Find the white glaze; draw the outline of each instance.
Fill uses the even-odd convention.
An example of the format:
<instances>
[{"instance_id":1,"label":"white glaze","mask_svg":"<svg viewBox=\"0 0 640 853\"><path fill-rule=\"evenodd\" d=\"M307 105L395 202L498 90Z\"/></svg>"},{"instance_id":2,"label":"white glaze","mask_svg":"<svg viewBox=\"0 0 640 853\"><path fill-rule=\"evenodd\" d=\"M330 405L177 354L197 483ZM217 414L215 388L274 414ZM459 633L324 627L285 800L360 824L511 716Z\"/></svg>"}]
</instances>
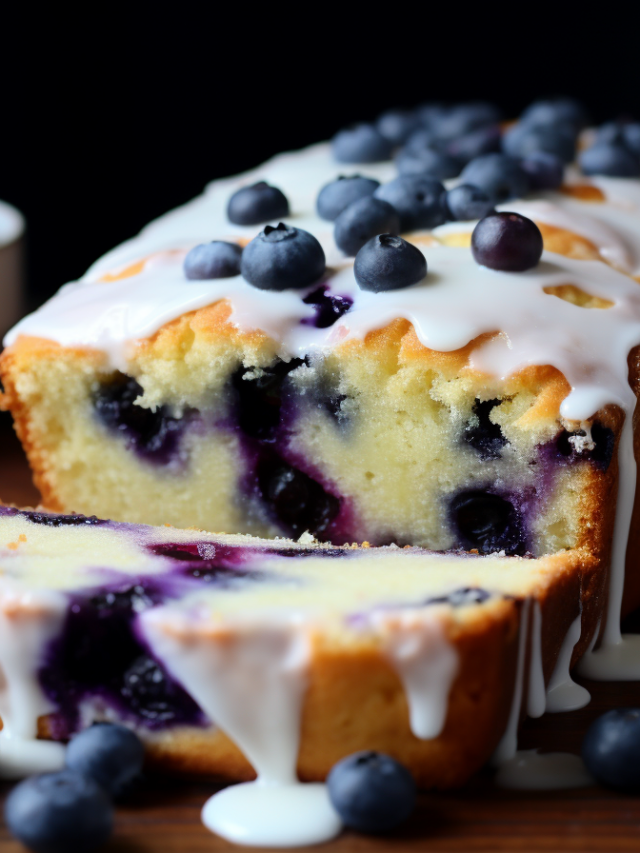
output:
<instances>
[{"instance_id":1,"label":"white glaze","mask_svg":"<svg viewBox=\"0 0 640 853\"><path fill-rule=\"evenodd\" d=\"M211 719L233 739L256 769L258 780L214 795L203 808L203 820L209 829L234 842L262 846L296 846L329 840L341 830L340 820L329 804L325 786L318 784L307 787L297 782L296 768L302 704L306 687L306 671L309 652L309 636L302 626L281 621L277 624L242 624L217 630L211 623L198 624L198 614L167 606L142 615L141 626L150 646Z\"/></svg>"},{"instance_id":2,"label":"white glaze","mask_svg":"<svg viewBox=\"0 0 640 853\"><path fill-rule=\"evenodd\" d=\"M523 693L525 672L527 664L527 644L529 620L529 615L531 607L531 599L527 598L522 605L518 642L518 649L516 673L512 702L506 729L493 755L492 760L493 765L499 767L507 761L511 760L517 753L517 738Z\"/></svg>"},{"instance_id":3,"label":"white glaze","mask_svg":"<svg viewBox=\"0 0 640 853\"><path fill-rule=\"evenodd\" d=\"M542 716L546 709L546 693L542 661L542 616L539 602L535 600L532 605L528 687L527 696L527 715L534 718Z\"/></svg>"},{"instance_id":4,"label":"white glaze","mask_svg":"<svg viewBox=\"0 0 640 853\"><path fill-rule=\"evenodd\" d=\"M509 759L500 765L495 776L495 783L502 788L521 790L554 790L584 787L596 784L579 756L567 753L541 753L536 750L525 750L517 752Z\"/></svg>"},{"instance_id":5,"label":"white glaze","mask_svg":"<svg viewBox=\"0 0 640 853\"><path fill-rule=\"evenodd\" d=\"M39 684L37 674L47 642L59 632L66 607L64 597L54 592L33 593L5 581L0 598L0 716L4 725L0 734L0 778L13 779L37 773L60 769L64 763L64 747L60 744L36 740L39 718L55 708L45 697Z\"/></svg>"},{"instance_id":6,"label":"white glaze","mask_svg":"<svg viewBox=\"0 0 640 853\"><path fill-rule=\"evenodd\" d=\"M383 648L401 679L409 707L411 731L419 738L428 739L437 737L443 729L447 714L449 693L459 667L457 652L448 640L436 606L427 610L407 611L392 615L376 614L371 620L382 637Z\"/></svg>"},{"instance_id":7,"label":"white glaze","mask_svg":"<svg viewBox=\"0 0 640 853\"><path fill-rule=\"evenodd\" d=\"M572 623L563 642L554 671L549 681L546 700L546 711L552 713L576 710L585 706L590 702L591 697L587 690L572 679L570 672L570 667L573 650L581 635L581 623L582 617L580 613Z\"/></svg>"}]
</instances>

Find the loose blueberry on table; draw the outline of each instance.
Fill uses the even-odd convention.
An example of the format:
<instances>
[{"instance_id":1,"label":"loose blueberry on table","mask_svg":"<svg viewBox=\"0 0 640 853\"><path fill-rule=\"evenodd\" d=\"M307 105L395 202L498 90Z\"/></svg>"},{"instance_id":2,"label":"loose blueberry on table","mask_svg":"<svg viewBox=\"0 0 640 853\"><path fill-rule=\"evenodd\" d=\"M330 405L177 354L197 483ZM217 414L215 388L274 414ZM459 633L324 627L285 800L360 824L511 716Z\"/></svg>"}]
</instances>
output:
<instances>
[{"instance_id":1,"label":"loose blueberry on table","mask_svg":"<svg viewBox=\"0 0 640 853\"><path fill-rule=\"evenodd\" d=\"M317 282L324 273L326 263L323 249L317 239L308 232L280 222L277 227L267 226L245 247L242 257L241 271L244 278L255 287L266 290L300 289Z\"/></svg>"},{"instance_id":2,"label":"loose blueberry on table","mask_svg":"<svg viewBox=\"0 0 640 853\"><path fill-rule=\"evenodd\" d=\"M424 279L427 273L427 263L425 257L418 248L399 237L391 234L380 234L368 241L357 253L354 264L354 274L360 289L376 293L408 287Z\"/></svg>"},{"instance_id":3,"label":"loose blueberry on table","mask_svg":"<svg viewBox=\"0 0 640 853\"><path fill-rule=\"evenodd\" d=\"M381 833L389 831L407 819L414 810L416 799L416 786L410 773L404 766L389 756L373 751L363 751L347 757L336 764L329 773L327 783L330 800L346 826L364 833Z\"/></svg>"},{"instance_id":4,"label":"loose blueberry on table","mask_svg":"<svg viewBox=\"0 0 640 853\"><path fill-rule=\"evenodd\" d=\"M230 222L240 225L256 225L276 219L284 218L289 215L289 202L281 190L268 184L263 180L250 186L241 188L232 195L227 205L227 215Z\"/></svg>"},{"instance_id":5,"label":"loose blueberry on table","mask_svg":"<svg viewBox=\"0 0 640 853\"><path fill-rule=\"evenodd\" d=\"M478 264L495 270L513 272L523 272L536 266L540 260L543 250L543 240L541 232L534 222L520 214L509 212L493 212L479 221L472 234L471 247L473 255Z\"/></svg>"},{"instance_id":6,"label":"loose blueberry on table","mask_svg":"<svg viewBox=\"0 0 640 853\"><path fill-rule=\"evenodd\" d=\"M86 729L72 739L66 751L66 766L93 779L112 797L117 798L127 792L142 770L144 758L144 748L139 738L129 729L121 725L109 724L96 724Z\"/></svg>"},{"instance_id":7,"label":"loose blueberry on table","mask_svg":"<svg viewBox=\"0 0 640 853\"><path fill-rule=\"evenodd\" d=\"M634 792L640 791L640 708L623 708L609 711L595 720L588 729L582 744L582 756L588 770L596 780L605 786L619 790Z\"/></svg>"}]
</instances>

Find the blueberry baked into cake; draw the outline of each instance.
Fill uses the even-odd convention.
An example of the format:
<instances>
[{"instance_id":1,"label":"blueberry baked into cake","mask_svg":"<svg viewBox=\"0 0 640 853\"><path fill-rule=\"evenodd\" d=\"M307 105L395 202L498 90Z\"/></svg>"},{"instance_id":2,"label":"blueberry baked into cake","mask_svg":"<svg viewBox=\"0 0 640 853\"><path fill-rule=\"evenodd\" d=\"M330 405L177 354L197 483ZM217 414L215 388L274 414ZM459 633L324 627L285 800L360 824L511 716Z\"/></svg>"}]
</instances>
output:
<instances>
[{"instance_id":1,"label":"blueberry baked into cake","mask_svg":"<svg viewBox=\"0 0 640 853\"><path fill-rule=\"evenodd\" d=\"M75 660L49 661L37 685L46 698L42 733L63 738L98 712L126 720L146 732L152 754L170 764L243 778L263 761L266 732L246 716L248 671L275 679L271 719L290 720L282 751L305 779L322 779L339 756L362 747L380 749L402 759L422 785L458 785L496 750L503 759L513 754L519 718L544 712L555 684L578 701L568 668L577 661L590 677L640 678L640 647L620 634L620 613L640 602L634 415L640 377L640 125L622 122L591 131L578 104L561 100L535 103L512 125L485 103L394 112L338 133L331 142L278 157L250 173L211 184L202 196L150 224L12 329L0 362L5 407L11 411L47 508L67 516L5 513L18 584L40 584L41 570L54 588L48 650L64 648L74 624L90 639L95 626L124 632L118 670L62 695L44 681L77 666ZM58 538L79 549L67 568L31 554L32 542L58 548ZM84 559L102 536L107 560ZM144 524L222 531L214 537Z\"/></svg>"}]
</instances>

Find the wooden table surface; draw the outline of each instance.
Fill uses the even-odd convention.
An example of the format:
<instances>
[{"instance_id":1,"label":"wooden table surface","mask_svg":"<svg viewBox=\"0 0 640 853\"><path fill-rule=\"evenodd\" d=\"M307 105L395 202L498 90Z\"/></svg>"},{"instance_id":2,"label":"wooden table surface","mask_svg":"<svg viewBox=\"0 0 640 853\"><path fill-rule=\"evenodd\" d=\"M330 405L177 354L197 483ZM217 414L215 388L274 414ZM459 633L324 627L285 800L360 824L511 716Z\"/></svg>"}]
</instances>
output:
<instances>
[{"instance_id":1,"label":"wooden table surface","mask_svg":"<svg viewBox=\"0 0 640 853\"><path fill-rule=\"evenodd\" d=\"M376 853L380 851L496 851L640 851L640 797L624 796L593 786L582 790L538 793L504 791L494 787L490 773L481 774L460 792L421 795L416 813L402 830L384 838L372 838L345 832L339 839L320 848L330 853ZM216 790L215 781L178 780L158 777L150 779L125 806L118 807L114 838L104 849L105 853L211 853L238 848L208 833L200 823L199 812L206 799ZM592 694L592 704L577 712L549 715L525 722L520 747L578 752L583 734L591 720L610 707L640 705L640 683L584 683ZM38 499L19 445L0 415L0 500L21 505L34 505ZM18 853L25 848L11 839L4 826L0 826L0 853ZM632 619L629 628L640 627L640 619ZM4 795L9 786L0 789Z\"/></svg>"}]
</instances>

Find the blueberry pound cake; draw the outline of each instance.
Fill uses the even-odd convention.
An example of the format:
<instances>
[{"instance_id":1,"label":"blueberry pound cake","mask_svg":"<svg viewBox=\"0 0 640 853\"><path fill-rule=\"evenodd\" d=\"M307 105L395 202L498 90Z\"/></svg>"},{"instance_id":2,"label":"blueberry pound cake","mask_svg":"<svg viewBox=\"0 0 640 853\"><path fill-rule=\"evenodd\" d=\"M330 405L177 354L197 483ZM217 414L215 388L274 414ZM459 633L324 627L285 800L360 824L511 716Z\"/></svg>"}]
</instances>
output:
<instances>
[{"instance_id":1,"label":"blueberry pound cake","mask_svg":"<svg viewBox=\"0 0 640 853\"><path fill-rule=\"evenodd\" d=\"M385 114L378 123L347 128L328 143L280 156L246 175L212 183L201 197L148 225L139 236L109 253L10 332L0 364L5 404L11 411L47 508L136 522L295 538L305 533L337 546L352 542L535 557L580 550L588 552L611 577L606 628L610 647L620 642L618 622L628 553L626 606L640 601L636 511L633 415L638 387L640 331L640 155L636 124L627 122L590 130L581 107L570 100L536 103L509 126L489 104L437 107Z\"/></svg>"},{"instance_id":2,"label":"blueberry pound cake","mask_svg":"<svg viewBox=\"0 0 640 853\"><path fill-rule=\"evenodd\" d=\"M604 577L590 554L576 550L541 559L471 555L444 555L413 548L338 546L227 535L102 521L98 518L1 507L0 512L0 770L4 775L28 756L32 762L56 760L55 744L96 721L118 721L134 729L145 742L150 760L167 769L219 775L234 780L251 779L255 772L272 780L323 780L336 761L359 749L378 749L403 762L423 787L447 787L461 784L496 751L503 760L513 754L519 717L543 713L552 683L571 684L569 669L591 642L602 610Z\"/></svg>"}]
</instances>

